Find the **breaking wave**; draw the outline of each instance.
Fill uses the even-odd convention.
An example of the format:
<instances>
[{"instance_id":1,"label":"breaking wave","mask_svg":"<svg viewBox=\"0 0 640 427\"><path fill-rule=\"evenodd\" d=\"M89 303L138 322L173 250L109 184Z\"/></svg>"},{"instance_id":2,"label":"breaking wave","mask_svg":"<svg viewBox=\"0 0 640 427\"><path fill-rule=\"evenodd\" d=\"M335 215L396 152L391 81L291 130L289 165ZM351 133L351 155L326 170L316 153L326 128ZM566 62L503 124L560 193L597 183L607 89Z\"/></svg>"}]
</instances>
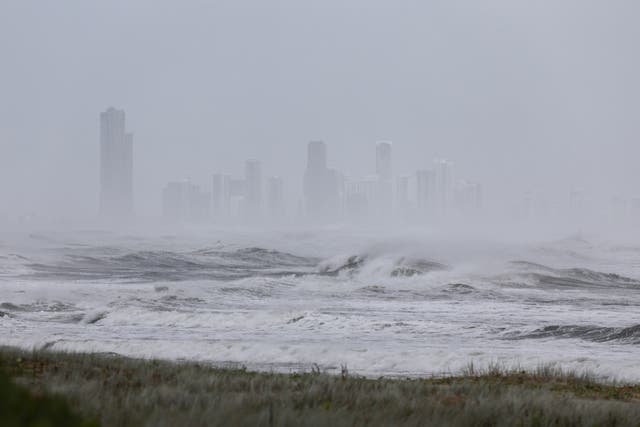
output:
<instances>
[{"instance_id":1,"label":"breaking wave","mask_svg":"<svg viewBox=\"0 0 640 427\"><path fill-rule=\"evenodd\" d=\"M351 276L364 273L381 275L383 277L411 277L423 275L430 272L446 270L448 267L442 263L426 259L415 257L379 255L375 256L366 254L356 255L339 256L324 261L319 264L318 269L319 273L324 275L333 276L345 275Z\"/></svg>"}]
</instances>

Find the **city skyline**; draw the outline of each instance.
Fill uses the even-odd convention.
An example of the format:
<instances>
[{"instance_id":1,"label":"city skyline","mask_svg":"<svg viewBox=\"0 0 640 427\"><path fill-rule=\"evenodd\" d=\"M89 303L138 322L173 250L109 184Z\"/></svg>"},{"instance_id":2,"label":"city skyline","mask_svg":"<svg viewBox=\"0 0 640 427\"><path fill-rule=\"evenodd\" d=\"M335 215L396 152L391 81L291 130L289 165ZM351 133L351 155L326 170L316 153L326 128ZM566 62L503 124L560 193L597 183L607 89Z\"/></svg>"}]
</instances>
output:
<instances>
[{"instance_id":1,"label":"city skyline","mask_svg":"<svg viewBox=\"0 0 640 427\"><path fill-rule=\"evenodd\" d=\"M559 181L557 186L566 188L564 195L553 195L531 186L512 193L509 200L502 194L501 207L485 197L494 189L460 171L453 160L440 157L423 160L419 168L412 170L395 166L394 158L405 146L386 139L371 141L366 151L346 165L347 169L369 170L361 175L346 173L333 165L338 159L345 168L344 160L335 155L335 146L320 140L306 142L306 162L289 156L289 165L304 164L304 171L298 178L275 173L271 162L250 158L235 167L226 168L224 173L209 170L208 179L202 180L186 178L170 180L156 185L160 194L159 208L141 213L135 209L134 154L133 135L126 126L125 110L110 107L100 113L98 215L104 220L113 224L130 222L136 216L158 217L176 223L244 224L254 226L296 224L379 224L440 226L447 223L481 221L524 221L553 224L562 222L580 224L603 222L623 224L637 221L640 216L640 197L632 193L622 194L614 188L599 199L583 188ZM230 173L239 166L242 173Z\"/></svg>"},{"instance_id":2,"label":"city skyline","mask_svg":"<svg viewBox=\"0 0 640 427\"><path fill-rule=\"evenodd\" d=\"M98 203L96 113L111 105L126 109L128 126L135 131L135 207L137 215L152 216L160 212L159 189L167 182L187 178L208 189L212 171L223 170L241 177L246 159L262 159L265 176L278 175L284 180L287 203L296 203L304 162L290 162L305 156L307 141L319 138L331 145L332 167L359 178L374 173L372 144L379 140L394 140L394 173L413 176L416 170L431 168L433 158L451 159L470 180L483 182L488 207L522 198L525 191L544 194L548 205L565 201L578 188L602 205L615 197L640 197L638 98L640 90L636 41L638 4L623 2L614 7L590 0L578 6L566 0L552 5L462 2L467 6L428 2L405 8L388 3L357 0L352 4L331 0L317 6L272 8L220 2L190 2L192 8L173 4L151 9L139 2L118 0L99 6L41 4L37 7L11 0L0 31L7 46L2 91L5 100L0 129L0 217L17 218L38 215L66 218L92 218ZM183 32L163 31L177 20L187 23ZM140 23L154 22L142 31Z\"/></svg>"},{"instance_id":3,"label":"city skyline","mask_svg":"<svg viewBox=\"0 0 640 427\"><path fill-rule=\"evenodd\" d=\"M208 186L186 179L167 182L161 193L161 216L166 220L177 223L207 223L220 224L271 225L295 222L303 224L382 224L439 226L443 224L487 218L485 195L486 188L482 183L468 179L464 174L456 173L454 162L439 157L415 171L402 171L397 175L394 166L394 143L389 140L378 140L370 145L374 153L371 175L350 176L332 166L329 145L318 139L307 143L306 169L299 183L285 181L280 175L263 174L264 163L258 159L246 159L242 176L220 172L212 172ZM101 160L100 214L111 219L124 219L133 215L133 136L125 131L125 112L111 107L100 115L101 123L100 143ZM556 220L568 215L580 220L591 216L593 207L588 205L585 191L578 189L570 190L566 204L550 202L544 195L527 189L522 191L521 200L514 200L509 215L511 220ZM609 211L610 219L619 221L632 220L640 211L640 198L611 196ZM287 186L299 186L300 190L291 201L285 195Z\"/></svg>"}]
</instances>

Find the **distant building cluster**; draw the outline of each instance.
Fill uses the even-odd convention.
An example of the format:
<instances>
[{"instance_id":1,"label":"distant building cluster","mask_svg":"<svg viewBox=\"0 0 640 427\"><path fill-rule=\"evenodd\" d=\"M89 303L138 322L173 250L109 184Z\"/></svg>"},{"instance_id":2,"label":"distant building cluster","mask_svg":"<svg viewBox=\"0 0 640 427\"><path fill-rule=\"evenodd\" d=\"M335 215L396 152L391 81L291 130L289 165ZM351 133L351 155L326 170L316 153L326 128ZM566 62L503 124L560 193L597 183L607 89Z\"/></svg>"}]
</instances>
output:
<instances>
[{"instance_id":1,"label":"distant building cluster","mask_svg":"<svg viewBox=\"0 0 640 427\"><path fill-rule=\"evenodd\" d=\"M187 180L167 183L162 192L162 212L165 219L172 222L212 222L220 224L283 224L289 221L313 224L355 223L436 224L444 221L476 219L484 212L484 189L481 183L456 177L454 163L446 159L437 159L425 167L408 174L395 175L393 164L393 142L381 140L375 144L375 163L372 167L372 174L362 177L351 177L330 166L327 143L321 141L312 141L307 144L306 165L301 184L294 185L302 194L293 200L286 200L285 185L281 176L264 176L262 162L254 159L245 161L242 177L224 173L213 173L210 182L203 188ZM111 108L100 114L100 212L104 217L118 219L133 215L133 135L126 130L124 110ZM570 191L565 203L552 203L544 195L531 191L524 192L521 199L506 216L519 221L551 221L558 218L568 218L577 223L592 210L589 199L584 191L576 189ZM623 222L636 218L640 221L640 198L613 197L608 211L610 222Z\"/></svg>"},{"instance_id":2,"label":"distant building cluster","mask_svg":"<svg viewBox=\"0 0 640 427\"><path fill-rule=\"evenodd\" d=\"M399 219L409 222L424 222L452 215L476 214L482 207L482 188L480 184L466 181L455 181L453 175L453 164L445 160L438 160L433 163L432 169L416 171L415 176L394 177L392 157L393 147L391 141L382 141L375 144L375 173L362 178L352 178L329 166L327 145L321 141L310 141L307 146L307 159L302 185L302 197L295 212L288 212L286 203L283 178L277 176L263 177L262 164L259 160L246 160L242 178L222 173L213 174L209 193L201 191L199 187L189 182L170 182L165 188L163 194L163 213L165 218L175 221L211 221L223 224L234 223L256 224L261 223L281 223L293 217L298 220L317 224L341 222L382 222Z\"/></svg>"},{"instance_id":3,"label":"distant building cluster","mask_svg":"<svg viewBox=\"0 0 640 427\"><path fill-rule=\"evenodd\" d=\"M327 148L323 142L310 142L308 148L307 170L305 175L304 196L307 217L321 221L328 219L341 219L350 222L384 222L389 221L409 223L421 223L438 220L451 215L477 214L482 207L482 188L480 184L454 180L452 163L445 160L436 160L430 169L417 170L413 175L395 176L393 172L393 144L389 141L381 141L375 144L376 155L375 174L359 178L347 177L335 169L329 169L326 164Z\"/></svg>"}]
</instances>

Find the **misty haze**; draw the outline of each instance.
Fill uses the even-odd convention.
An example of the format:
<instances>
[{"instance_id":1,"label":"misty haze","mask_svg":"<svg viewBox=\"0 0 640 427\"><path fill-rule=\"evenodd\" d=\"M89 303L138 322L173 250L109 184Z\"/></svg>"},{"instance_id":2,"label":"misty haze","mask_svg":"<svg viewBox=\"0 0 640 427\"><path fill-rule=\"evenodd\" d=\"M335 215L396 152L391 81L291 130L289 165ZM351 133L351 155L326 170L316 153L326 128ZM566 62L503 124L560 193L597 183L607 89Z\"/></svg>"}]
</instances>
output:
<instances>
[{"instance_id":1,"label":"misty haze","mask_svg":"<svg viewBox=\"0 0 640 427\"><path fill-rule=\"evenodd\" d=\"M462 378L498 369L528 375L543 369L591 378L598 386L624 384L636 391L620 404L625 414L594 406L553 418L555 409L542 409L550 425L580 418L576 425L625 425L640 419L640 101L640 3L629 0L478 1L181 1L44 2L3 0L0 9L0 353L57 357L78 353L100 359L104 354L140 363L149 359L200 364L209 368L286 374L308 372L323 378ZM44 382L41 389L63 393L81 415L105 425L223 425L311 425L332 423L303 412L279 413L271 399L256 405L256 418L230 418L225 410L211 409L214 419L163 417L160 403L149 403L148 418L110 418L114 410L81 402L83 392ZM377 418L372 424L472 425L484 419L467 406L469 418L438 418L438 408L428 418ZM484 426L528 422L533 408L511 418L495 413ZM349 407L344 425L368 423Z\"/></svg>"}]
</instances>

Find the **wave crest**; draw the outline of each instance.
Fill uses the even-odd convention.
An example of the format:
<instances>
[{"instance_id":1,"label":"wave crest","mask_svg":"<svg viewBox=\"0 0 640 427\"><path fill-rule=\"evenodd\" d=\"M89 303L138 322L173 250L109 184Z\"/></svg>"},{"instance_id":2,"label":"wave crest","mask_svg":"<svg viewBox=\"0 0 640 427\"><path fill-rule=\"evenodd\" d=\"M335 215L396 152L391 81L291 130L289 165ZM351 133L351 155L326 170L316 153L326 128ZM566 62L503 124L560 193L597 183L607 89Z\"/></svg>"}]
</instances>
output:
<instances>
[{"instance_id":1,"label":"wave crest","mask_svg":"<svg viewBox=\"0 0 640 427\"><path fill-rule=\"evenodd\" d=\"M640 344L640 324L624 328L583 325L551 325L524 334L520 334L510 337L514 339L534 339L557 338L573 338L596 342L612 342L616 341L628 344Z\"/></svg>"},{"instance_id":2,"label":"wave crest","mask_svg":"<svg viewBox=\"0 0 640 427\"><path fill-rule=\"evenodd\" d=\"M34 278L69 280L115 280L152 282L157 281L174 281L206 279L217 280L246 278L258 275L286 275L310 272L317 264L318 260L268 249L252 247L228 251L207 249L198 251L184 252L160 251L142 251L114 254L110 251L89 255L69 254L59 263L33 263L26 265L31 269L27 276Z\"/></svg>"},{"instance_id":3,"label":"wave crest","mask_svg":"<svg viewBox=\"0 0 640 427\"><path fill-rule=\"evenodd\" d=\"M411 277L423 275L430 272L449 269L446 265L435 261L422 258L401 256L376 256L365 254L354 255L340 256L326 260L319 264L318 269L319 273L325 275L332 275L336 276L342 274L354 275L361 274L376 274L383 277Z\"/></svg>"}]
</instances>

